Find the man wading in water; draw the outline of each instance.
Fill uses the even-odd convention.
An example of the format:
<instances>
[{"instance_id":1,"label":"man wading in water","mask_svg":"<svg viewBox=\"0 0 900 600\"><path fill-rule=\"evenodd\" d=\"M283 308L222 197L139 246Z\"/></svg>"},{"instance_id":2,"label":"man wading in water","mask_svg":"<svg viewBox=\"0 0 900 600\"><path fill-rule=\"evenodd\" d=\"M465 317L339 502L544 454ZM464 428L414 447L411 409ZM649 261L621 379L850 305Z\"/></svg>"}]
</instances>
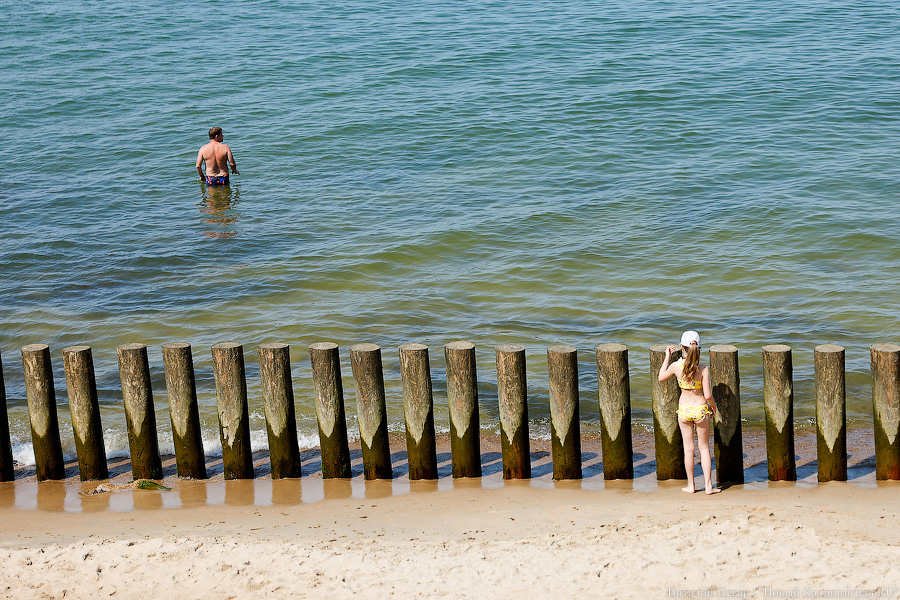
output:
<instances>
[{"instance_id":1,"label":"man wading in water","mask_svg":"<svg viewBox=\"0 0 900 600\"><path fill-rule=\"evenodd\" d=\"M223 143L223 133L221 127L214 127L209 130L210 142L200 148L196 163L196 168L198 173L208 186L229 185L228 165L230 164L232 174L239 174L234 157L229 146ZM205 176L201 166L205 160L206 168Z\"/></svg>"}]
</instances>

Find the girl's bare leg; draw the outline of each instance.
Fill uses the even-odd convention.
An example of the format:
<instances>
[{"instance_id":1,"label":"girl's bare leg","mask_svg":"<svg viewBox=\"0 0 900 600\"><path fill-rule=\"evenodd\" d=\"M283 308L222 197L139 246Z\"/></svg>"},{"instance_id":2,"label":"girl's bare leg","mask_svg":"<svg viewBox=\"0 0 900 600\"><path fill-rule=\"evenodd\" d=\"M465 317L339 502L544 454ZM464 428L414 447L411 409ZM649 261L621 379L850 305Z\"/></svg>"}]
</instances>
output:
<instances>
[{"instance_id":1,"label":"girl's bare leg","mask_svg":"<svg viewBox=\"0 0 900 600\"><path fill-rule=\"evenodd\" d=\"M706 494L710 494L719 493L721 490L712 486L711 481L711 459L709 445L710 418L707 418L696 424L701 463L704 479Z\"/></svg>"},{"instance_id":2,"label":"girl's bare leg","mask_svg":"<svg viewBox=\"0 0 900 600\"><path fill-rule=\"evenodd\" d=\"M695 489L694 476L694 438L693 423L684 420L679 417L678 422L682 434L684 450L684 460L687 477L687 486L681 489L688 493L694 493Z\"/></svg>"}]
</instances>

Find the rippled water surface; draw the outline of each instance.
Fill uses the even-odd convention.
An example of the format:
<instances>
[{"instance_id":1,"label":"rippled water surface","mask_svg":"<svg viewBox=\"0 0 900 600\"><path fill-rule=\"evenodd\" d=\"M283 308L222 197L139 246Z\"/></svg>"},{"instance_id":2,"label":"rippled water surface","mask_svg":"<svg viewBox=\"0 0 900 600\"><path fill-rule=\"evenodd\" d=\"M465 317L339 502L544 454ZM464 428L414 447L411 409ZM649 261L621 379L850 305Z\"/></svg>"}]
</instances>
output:
<instances>
[{"instance_id":1,"label":"rippled water surface","mask_svg":"<svg viewBox=\"0 0 900 600\"><path fill-rule=\"evenodd\" d=\"M636 422L650 424L647 348L695 327L709 344L732 343L740 348L744 415L751 424L761 422L761 345L780 341L793 345L798 423L813 417L812 348L828 341L846 346L850 422L871 422L868 344L897 340L900 212L895 184L900 143L900 48L897 4L885 2L517 2L173 2L147 5L111 1L2 3L5 25L0 40L0 278L0 342L16 452L25 461L30 441L19 348L34 341L51 345L60 403L66 402L60 350L77 342L93 346L109 452L127 452L115 347L135 340L149 345L160 427L168 428L160 344L181 340L193 344L208 449L218 446L209 345L224 340L245 344L256 444L266 444L255 355L258 342L291 343L300 432L307 446L316 440L307 346L322 339L341 343L350 416L355 410L347 347L365 340L383 345L391 428L403 429L397 345L415 341L431 346L438 428L448 429L442 344L465 338L477 343L484 427L497 427L493 345L515 341L527 346L534 432L547 434L546 346L562 342L579 347L584 428L597 429L595 345L612 340L629 345ZM205 189L192 165L213 124L223 127L241 171L229 189Z\"/></svg>"}]
</instances>

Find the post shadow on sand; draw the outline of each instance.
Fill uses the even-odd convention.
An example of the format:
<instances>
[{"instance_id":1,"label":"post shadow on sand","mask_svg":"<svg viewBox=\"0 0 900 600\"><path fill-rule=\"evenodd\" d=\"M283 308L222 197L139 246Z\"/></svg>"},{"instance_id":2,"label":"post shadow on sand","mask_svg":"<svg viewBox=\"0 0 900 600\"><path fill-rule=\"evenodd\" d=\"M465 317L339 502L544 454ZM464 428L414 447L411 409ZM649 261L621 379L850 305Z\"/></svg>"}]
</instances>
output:
<instances>
[{"instance_id":1,"label":"post shadow on sand","mask_svg":"<svg viewBox=\"0 0 900 600\"><path fill-rule=\"evenodd\" d=\"M531 473L531 477L534 478L540 477L549 473L553 474L553 465L552 460L548 461L546 459L551 456L549 451L537 451L530 454L530 459L532 466ZM537 466L534 465L538 462Z\"/></svg>"},{"instance_id":2,"label":"post shadow on sand","mask_svg":"<svg viewBox=\"0 0 900 600\"><path fill-rule=\"evenodd\" d=\"M750 464L748 464L748 456L745 452L743 456L744 464L743 468L745 483L760 483L768 480L768 464L766 458L758 459Z\"/></svg>"},{"instance_id":3,"label":"post shadow on sand","mask_svg":"<svg viewBox=\"0 0 900 600\"><path fill-rule=\"evenodd\" d=\"M655 457L644 453L634 452L633 455L633 478L638 479L655 473L656 467Z\"/></svg>"},{"instance_id":4,"label":"post shadow on sand","mask_svg":"<svg viewBox=\"0 0 900 600\"><path fill-rule=\"evenodd\" d=\"M80 478L79 465L77 459L70 461L65 463L64 470L65 468L65 479Z\"/></svg>"},{"instance_id":5,"label":"post shadow on sand","mask_svg":"<svg viewBox=\"0 0 900 600\"><path fill-rule=\"evenodd\" d=\"M875 473L876 469L875 456L873 454L858 461L847 467L847 480L850 481L869 476ZM798 481L809 478L817 479L818 475L818 463L817 459L812 459L803 464L798 464L796 469ZM762 466L765 467L765 462Z\"/></svg>"},{"instance_id":6,"label":"post shadow on sand","mask_svg":"<svg viewBox=\"0 0 900 600\"><path fill-rule=\"evenodd\" d=\"M438 453L437 455L438 475L438 479L452 476L452 454L448 452Z\"/></svg>"},{"instance_id":7,"label":"post shadow on sand","mask_svg":"<svg viewBox=\"0 0 900 600\"><path fill-rule=\"evenodd\" d=\"M212 478L216 476L224 474L224 463L223 459L220 455L219 457L207 457L206 465L208 478Z\"/></svg>"},{"instance_id":8,"label":"post shadow on sand","mask_svg":"<svg viewBox=\"0 0 900 600\"><path fill-rule=\"evenodd\" d=\"M816 478L818 471L817 459L812 459L803 464L797 464L796 471L798 481L811 476ZM796 459L800 458L798 455Z\"/></svg>"},{"instance_id":9,"label":"post shadow on sand","mask_svg":"<svg viewBox=\"0 0 900 600\"><path fill-rule=\"evenodd\" d=\"M364 465L362 459L362 449L350 449L351 471L351 478L357 476L364 475Z\"/></svg>"},{"instance_id":10,"label":"post shadow on sand","mask_svg":"<svg viewBox=\"0 0 900 600\"><path fill-rule=\"evenodd\" d=\"M582 452L582 479L588 479L594 477L602 477L603 473L602 461L599 453L595 452Z\"/></svg>"},{"instance_id":11,"label":"post shadow on sand","mask_svg":"<svg viewBox=\"0 0 900 600\"><path fill-rule=\"evenodd\" d=\"M406 450L391 453L391 462L393 478L398 478L409 474L408 454Z\"/></svg>"},{"instance_id":12,"label":"post shadow on sand","mask_svg":"<svg viewBox=\"0 0 900 600\"><path fill-rule=\"evenodd\" d=\"M174 459L174 456L163 456L163 464L162 477L165 478L177 477L178 475L177 465Z\"/></svg>"},{"instance_id":13,"label":"post shadow on sand","mask_svg":"<svg viewBox=\"0 0 900 600\"><path fill-rule=\"evenodd\" d=\"M484 477L502 472L502 454L498 452L488 452L481 455L482 467L482 476Z\"/></svg>"},{"instance_id":14,"label":"post shadow on sand","mask_svg":"<svg viewBox=\"0 0 900 600\"><path fill-rule=\"evenodd\" d=\"M108 470L110 479L132 472L132 467L130 458L126 457L121 459L112 459L109 461Z\"/></svg>"},{"instance_id":15,"label":"post shadow on sand","mask_svg":"<svg viewBox=\"0 0 900 600\"><path fill-rule=\"evenodd\" d=\"M869 456L848 467L848 480L856 479L867 476L876 472L876 458L874 454Z\"/></svg>"},{"instance_id":16,"label":"post shadow on sand","mask_svg":"<svg viewBox=\"0 0 900 600\"><path fill-rule=\"evenodd\" d=\"M301 471L303 474L320 473L322 468L321 451L318 449L302 449L300 453Z\"/></svg>"}]
</instances>

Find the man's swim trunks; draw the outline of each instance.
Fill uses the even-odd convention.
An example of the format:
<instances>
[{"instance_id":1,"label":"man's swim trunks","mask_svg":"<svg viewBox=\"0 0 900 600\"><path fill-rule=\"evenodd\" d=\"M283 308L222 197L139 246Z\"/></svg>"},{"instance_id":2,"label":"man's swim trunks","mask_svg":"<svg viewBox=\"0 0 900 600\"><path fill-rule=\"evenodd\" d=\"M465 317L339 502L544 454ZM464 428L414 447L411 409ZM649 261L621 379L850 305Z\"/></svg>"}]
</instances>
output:
<instances>
[{"instance_id":1,"label":"man's swim trunks","mask_svg":"<svg viewBox=\"0 0 900 600\"><path fill-rule=\"evenodd\" d=\"M208 186L229 185L229 177L227 174L223 176L216 176L206 175L205 177L207 187Z\"/></svg>"}]
</instances>

